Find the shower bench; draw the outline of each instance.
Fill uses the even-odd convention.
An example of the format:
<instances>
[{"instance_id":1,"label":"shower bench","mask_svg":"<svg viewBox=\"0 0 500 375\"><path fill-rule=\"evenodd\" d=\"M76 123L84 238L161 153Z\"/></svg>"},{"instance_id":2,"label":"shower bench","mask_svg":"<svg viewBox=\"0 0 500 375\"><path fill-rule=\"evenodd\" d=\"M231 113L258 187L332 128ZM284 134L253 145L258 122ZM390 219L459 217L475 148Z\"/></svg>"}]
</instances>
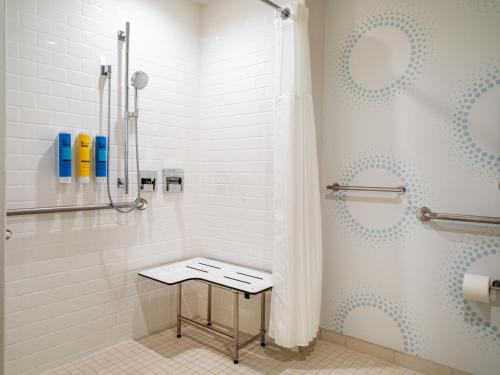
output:
<instances>
[{"instance_id":1,"label":"shower bench","mask_svg":"<svg viewBox=\"0 0 500 375\"><path fill-rule=\"evenodd\" d=\"M140 276L168 285L177 285L177 337L181 338L181 326L182 322L190 324L208 332L213 333L221 337L232 341L233 359L235 364L239 363L238 351L259 338L262 346L265 346L265 292L272 290L272 274L205 258L193 258L191 259L165 265L139 272ZM206 323L199 322L182 315L181 305L182 299L182 283L191 280L202 282L208 284L207 315ZM239 338L239 302L238 298L241 293L247 300L252 295L261 295L261 305L260 332L240 343ZM212 286L232 291L234 300L234 316L233 333L231 334L212 326Z\"/></svg>"}]
</instances>

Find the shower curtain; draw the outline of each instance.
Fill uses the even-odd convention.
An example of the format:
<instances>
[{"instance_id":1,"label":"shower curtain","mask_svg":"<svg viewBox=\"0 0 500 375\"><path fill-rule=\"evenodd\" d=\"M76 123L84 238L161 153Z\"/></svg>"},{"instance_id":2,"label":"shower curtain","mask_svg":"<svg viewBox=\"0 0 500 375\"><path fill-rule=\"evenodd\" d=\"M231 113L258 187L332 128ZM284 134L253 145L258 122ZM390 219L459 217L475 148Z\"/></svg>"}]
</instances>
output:
<instances>
[{"instance_id":1,"label":"shower curtain","mask_svg":"<svg viewBox=\"0 0 500 375\"><path fill-rule=\"evenodd\" d=\"M276 92L276 112L274 135L274 199L273 288L269 334L277 344L285 347L306 346L316 337L319 328L322 272L322 242L319 176L315 124L311 86L311 70L308 31L308 9L302 0L289 5L292 15L288 20L276 20L277 77Z\"/></svg>"}]
</instances>

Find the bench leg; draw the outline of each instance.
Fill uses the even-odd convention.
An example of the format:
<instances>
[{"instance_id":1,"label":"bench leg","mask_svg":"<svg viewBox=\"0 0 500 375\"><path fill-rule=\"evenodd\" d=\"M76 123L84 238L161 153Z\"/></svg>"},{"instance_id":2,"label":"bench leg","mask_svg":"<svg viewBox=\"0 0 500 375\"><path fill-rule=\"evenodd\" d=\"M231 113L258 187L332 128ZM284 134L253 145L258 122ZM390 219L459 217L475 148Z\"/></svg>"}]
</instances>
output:
<instances>
[{"instance_id":1,"label":"bench leg","mask_svg":"<svg viewBox=\"0 0 500 375\"><path fill-rule=\"evenodd\" d=\"M212 325L212 285L208 284L208 288L207 305L207 325L210 326Z\"/></svg>"},{"instance_id":2,"label":"bench leg","mask_svg":"<svg viewBox=\"0 0 500 375\"><path fill-rule=\"evenodd\" d=\"M239 338L239 297L238 292L234 292L234 312L233 345L233 355L234 353L233 359L235 364L238 364L239 360L238 354Z\"/></svg>"},{"instance_id":3,"label":"bench leg","mask_svg":"<svg viewBox=\"0 0 500 375\"><path fill-rule=\"evenodd\" d=\"M265 292L264 292L262 293L261 294L261 319L260 336L261 346L265 346L266 345L265 340L265 336L266 332L265 327L265 301Z\"/></svg>"},{"instance_id":4,"label":"bench leg","mask_svg":"<svg viewBox=\"0 0 500 375\"><path fill-rule=\"evenodd\" d=\"M182 294L182 283L180 283L178 284L177 297L177 337L180 338L181 336L181 320L180 318L181 314Z\"/></svg>"}]
</instances>

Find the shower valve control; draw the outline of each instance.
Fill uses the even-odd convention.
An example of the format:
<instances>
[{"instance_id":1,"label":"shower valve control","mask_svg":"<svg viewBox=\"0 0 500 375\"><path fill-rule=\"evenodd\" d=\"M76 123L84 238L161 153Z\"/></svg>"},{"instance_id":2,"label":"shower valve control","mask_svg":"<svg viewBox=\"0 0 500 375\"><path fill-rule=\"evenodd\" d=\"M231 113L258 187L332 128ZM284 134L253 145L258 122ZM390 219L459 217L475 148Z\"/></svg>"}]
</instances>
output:
<instances>
[{"instance_id":1,"label":"shower valve control","mask_svg":"<svg viewBox=\"0 0 500 375\"><path fill-rule=\"evenodd\" d=\"M183 169L163 169L163 192L183 192L184 182Z\"/></svg>"},{"instance_id":2,"label":"shower valve control","mask_svg":"<svg viewBox=\"0 0 500 375\"><path fill-rule=\"evenodd\" d=\"M157 185L157 172L155 171L141 171L140 174L140 187L141 191L146 192L152 192L156 191Z\"/></svg>"}]
</instances>

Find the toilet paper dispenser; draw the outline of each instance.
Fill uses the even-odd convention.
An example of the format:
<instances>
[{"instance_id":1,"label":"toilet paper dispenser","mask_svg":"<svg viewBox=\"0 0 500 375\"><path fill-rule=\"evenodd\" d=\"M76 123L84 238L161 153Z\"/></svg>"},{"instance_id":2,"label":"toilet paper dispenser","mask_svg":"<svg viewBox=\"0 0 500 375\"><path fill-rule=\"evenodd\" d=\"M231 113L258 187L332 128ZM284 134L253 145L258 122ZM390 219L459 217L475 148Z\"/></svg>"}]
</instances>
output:
<instances>
[{"instance_id":1,"label":"toilet paper dispenser","mask_svg":"<svg viewBox=\"0 0 500 375\"><path fill-rule=\"evenodd\" d=\"M489 276L473 274L469 274L465 273L463 280L463 295L464 299L472 302L476 302L488 304L493 300L496 300L494 291L500 291L500 280L491 280Z\"/></svg>"},{"instance_id":2,"label":"toilet paper dispenser","mask_svg":"<svg viewBox=\"0 0 500 375\"><path fill-rule=\"evenodd\" d=\"M491 285L490 289L500 291L500 280L493 280L491 284Z\"/></svg>"}]
</instances>

